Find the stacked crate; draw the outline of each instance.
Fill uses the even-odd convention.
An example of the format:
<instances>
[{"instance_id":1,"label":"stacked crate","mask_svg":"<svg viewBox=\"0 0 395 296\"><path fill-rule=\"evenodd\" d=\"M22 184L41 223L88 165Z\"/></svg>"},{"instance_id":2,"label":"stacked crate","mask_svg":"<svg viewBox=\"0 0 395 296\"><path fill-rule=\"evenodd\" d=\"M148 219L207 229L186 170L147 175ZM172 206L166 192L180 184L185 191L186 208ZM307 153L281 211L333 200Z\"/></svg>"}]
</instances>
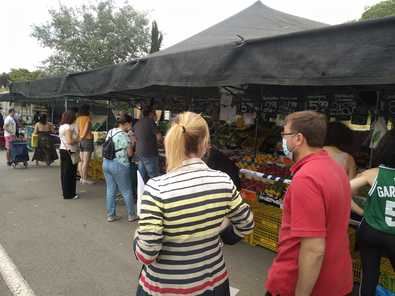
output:
<instances>
[{"instance_id":1,"label":"stacked crate","mask_svg":"<svg viewBox=\"0 0 395 296\"><path fill-rule=\"evenodd\" d=\"M244 201L249 204L251 208L254 215L255 228L252 234L245 239L248 243L254 246L258 245L266 248L275 252L277 251L278 245L278 238L281 222L282 211L280 208L266 204L258 202L256 198L256 194L257 193L245 190L242 190L241 194L242 194Z\"/></svg>"}]
</instances>

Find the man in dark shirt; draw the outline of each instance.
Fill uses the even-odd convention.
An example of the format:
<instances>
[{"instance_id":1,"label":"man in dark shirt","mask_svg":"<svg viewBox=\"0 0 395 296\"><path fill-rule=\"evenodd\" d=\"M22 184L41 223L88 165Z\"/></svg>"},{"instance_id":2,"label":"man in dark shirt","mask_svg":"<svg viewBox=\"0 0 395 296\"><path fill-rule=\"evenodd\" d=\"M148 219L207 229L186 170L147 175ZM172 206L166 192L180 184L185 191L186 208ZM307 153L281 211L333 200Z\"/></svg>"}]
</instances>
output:
<instances>
[{"instance_id":1,"label":"man in dark shirt","mask_svg":"<svg viewBox=\"0 0 395 296\"><path fill-rule=\"evenodd\" d=\"M158 176L160 173L159 165L158 142L161 141L161 135L155 122L156 117L155 113L152 109L146 108L148 109L143 109L143 116L133 127L136 144L136 155L139 161L138 168L145 182L146 181L151 178Z\"/></svg>"}]
</instances>

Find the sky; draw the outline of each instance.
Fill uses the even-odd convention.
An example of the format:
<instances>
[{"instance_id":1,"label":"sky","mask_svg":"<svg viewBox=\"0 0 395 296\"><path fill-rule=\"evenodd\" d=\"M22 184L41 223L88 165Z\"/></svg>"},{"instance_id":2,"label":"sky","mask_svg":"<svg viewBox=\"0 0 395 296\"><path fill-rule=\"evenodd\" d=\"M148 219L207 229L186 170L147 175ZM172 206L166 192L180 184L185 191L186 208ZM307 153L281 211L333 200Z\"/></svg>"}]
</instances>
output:
<instances>
[{"instance_id":1,"label":"sky","mask_svg":"<svg viewBox=\"0 0 395 296\"><path fill-rule=\"evenodd\" d=\"M0 39L0 73L7 72L12 68L26 68L30 70L37 69L41 64L51 53L49 49L42 47L31 35L33 24L42 24L49 20L48 9L58 8L59 3L70 6L79 6L83 4L94 4L97 0L2 0L0 14L0 28L3 28ZM150 19L157 21L159 28L164 34L163 48L173 45L235 14L253 4L257 0L201 0L197 1L187 0L129 0L128 2L137 10L147 12ZM261 0L264 4L272 8L291 14L329 24L334 25L357 19L361 16L365 8L381 1L379 0L267 0ZM114 3L122 5L128 0L113 0Z\"/></svg>"}]
</instances>

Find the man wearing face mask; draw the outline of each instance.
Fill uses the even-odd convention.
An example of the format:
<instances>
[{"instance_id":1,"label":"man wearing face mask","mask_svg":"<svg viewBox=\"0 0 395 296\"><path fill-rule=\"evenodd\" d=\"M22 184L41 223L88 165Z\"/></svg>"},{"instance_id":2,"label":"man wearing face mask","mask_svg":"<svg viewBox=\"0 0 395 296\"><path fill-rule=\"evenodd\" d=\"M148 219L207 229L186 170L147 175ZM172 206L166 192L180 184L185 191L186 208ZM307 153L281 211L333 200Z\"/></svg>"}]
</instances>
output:
<instances>
[{"instance_id":1,"label":"man wearing face mask","mask_svg":"<svg viewBox=\"0 0 395 296\"><path fill-rule=\"evenodd\" d=\"M266 284L267 295L282 296L306 296L310 295L329 296L343 296L351 293L353 284L352 273L352 264L349 251L348 230L351 191L348 178L343 168L339 165L322 149L325 140L327 125L325 116L313 111L304 111L290 114L286 118L282 134L284 154L296 162L291 169L293 177L285 196L282 223L280 232L278 254L271 267Z\"/></svg>"}]
</instances>

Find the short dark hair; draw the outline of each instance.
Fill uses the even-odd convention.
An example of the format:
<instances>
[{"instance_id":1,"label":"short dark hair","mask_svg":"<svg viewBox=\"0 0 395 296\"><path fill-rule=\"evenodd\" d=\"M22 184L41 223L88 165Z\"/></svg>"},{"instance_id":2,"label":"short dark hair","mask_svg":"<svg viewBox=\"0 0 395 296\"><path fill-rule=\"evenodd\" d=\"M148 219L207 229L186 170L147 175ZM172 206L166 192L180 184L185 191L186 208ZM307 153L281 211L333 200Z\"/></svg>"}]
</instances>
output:
<instances>
[{"instance_id":1,"label":"short dark hair","mask_svg":"<svg viewBox=\"0 0 395 296\"><path fill-rule=\"evenodd\" d=\"M129 115L125 113L122 113L117 119L117 126L127 123L131 123L132 121L132 117Z\"/></svg>"},{"instance_id":2,"label":"short dark hair","mask_svg":"<svg viewBox=\"0 0 395 296\"><path fill-rule=\"evenodd\" d=\"M9 108L8 114L10 114L16 111L14 110L16 109L12 108L10 110Z\"/></svg>"},{"instance_id":3,"label":"short dark hair","mask_svg":"<svg viewBox=\"0 0 395 296\"><path fill-rule=\"evenodd\" d=\"M347 146L349 146L352 144L353 134L352 130L349 128L344 124L340 122L329 122L327 128L327 133L325 142L325 146L334 146L342 150L346 150Z\"/></svg>"},{"instance_id":4,"label":"short dark hair","mask_svg":"<svg viewBox=\"0 0 395 296\"><path fill-rule=\"evenodd\" d=\"M90 106L86 104L82 105L79 109L78 114L81 116L88 116L90 113Z\"/></svg>"},{"instance_id":5,"label":"short dark hair","mask_svg":"<svg viewBox=\"0 0 395 296\"><path fill-rule=\"evenodd\" d=\"M308 145L315 148L320 148L324 146L326 136L327 128L327 123L326 116L320 113L313 111L302 111L289 114L285 119L285 124L289 123L292 131L296 133L300 133L304 136L306 140Z\"/></svg>"},{"instance_id":6,"label":"short dark hair","mask_svg":"<svg viewBox=\"0 0 395 296\"><path fill-rule=\"evenodd\" d=\"M47 115L45 114L41 114L39 120L40 123L45 125L47 122Z\"/></svg>"},{"instance_id":7,"label":"short dark hair","mask_svg":"<svg viewBox=\"0 0 395 296\"><path fill-rule=\"evenodd\" d=\"M72 111L67 111L63 113L62 116L61 120L61 124L71 124L75 121L76 117L75 113Z\"/></svg>"},{"instance_id":8,"label":"short dark hair","mask_svg":"<svg viewBox=\"0 0 395 296\"><path fill-rule=\"evenodd\" d=\"M150 115L153 111L153 109L151 108L144 108L142 112L144 117L146 117Z\"/></svg>"},{"instance_id":9,"label":"short dark hair","mask_svg":"<svg viewBox=\"0 0 395 296\"><path fill-rule=\"evenodd\" d=\"M375 166L379 166L381 164L391 168L395 168L395 129L391 129L393 130L388 131L381 140L375 150L373 159L373 163Z\"/></svg>"}]
</instances>

